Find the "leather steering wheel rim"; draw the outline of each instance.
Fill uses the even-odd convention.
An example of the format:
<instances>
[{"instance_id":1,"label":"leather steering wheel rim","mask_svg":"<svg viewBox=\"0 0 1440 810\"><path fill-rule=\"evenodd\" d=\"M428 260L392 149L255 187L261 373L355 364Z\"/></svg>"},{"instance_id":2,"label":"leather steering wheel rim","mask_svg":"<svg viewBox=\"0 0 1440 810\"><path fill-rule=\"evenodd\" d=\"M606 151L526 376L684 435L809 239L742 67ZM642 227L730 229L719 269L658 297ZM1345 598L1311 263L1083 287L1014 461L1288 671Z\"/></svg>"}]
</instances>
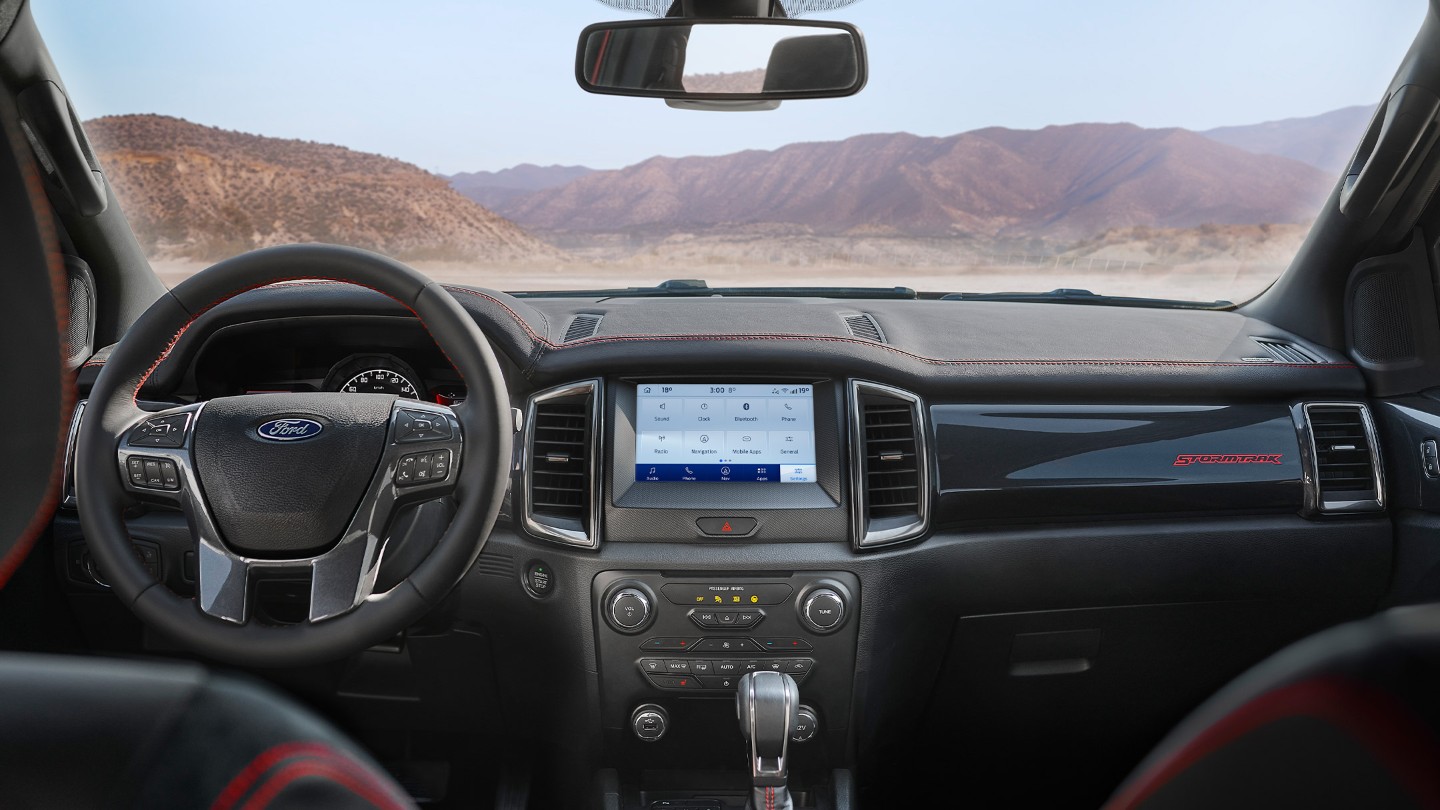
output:
<instances>
[{"instance_id":1,"label":"leather steering wheel rim","mask_svg":"<svg viewBox=\"0 0 1440 810\"><path fill-rule=\"evenodd\" d=\"M392 637L428 613L461 579L478 556L494 524L508 483L512 429L506 385L492 348L472 318L441 285L399 262L368 251L329 245L293 245L258 250L225 260L187 279L154 303L128 331L106 362L91 391L76 450L75 471L80 518L89 548L108 578L115 594L148 626L195 652L228 663L262 666L294 666L338 659ZM364 286L393 298L413 312L460 375L467 388L467 399L452 409L464 437L454 490L457 507L452 523L426 559L410 575L387 592L371 595L347 613L322 621L290 625L232 624L202 613L195 600L179 596L150 576L132 552L123 511L134 502L117 465L117 451L127 432L146 414L137 405L141 387L196 319L206 311L244 292L281 281L322 279Z\"/></svg>"}]
</instances>

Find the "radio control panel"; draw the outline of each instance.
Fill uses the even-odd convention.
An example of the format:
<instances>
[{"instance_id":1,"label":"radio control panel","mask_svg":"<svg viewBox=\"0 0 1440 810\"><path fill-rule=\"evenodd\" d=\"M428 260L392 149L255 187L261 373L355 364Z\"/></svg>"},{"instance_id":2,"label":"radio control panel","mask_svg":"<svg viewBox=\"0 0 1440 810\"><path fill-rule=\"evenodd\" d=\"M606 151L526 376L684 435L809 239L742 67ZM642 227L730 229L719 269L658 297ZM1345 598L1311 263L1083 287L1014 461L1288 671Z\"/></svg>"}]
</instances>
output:
<instances>
[{"instance_id":1,"label":"radio control panel","mask_svg":"<svg viewBox=\"0 0 1440 810\"><path fill-rule=\"evenodd\" d=\"M607 731L631 734L631 716L636 705L659 705L667 711L670 725L682 729L720 717L733 718L733 693L740 678L747 673L766 669L789 674L799 685L803 701L827 719L819 736L843 747L854 685L854 662L862 606L859 580L849 572L801 572L778 575L663 574L655 571L610 571L599 574L592 583L604 718ZM672 738L668 736L645 749L658 755ZM719 709L704 709L712 699Z\"/></svg>"}]
</instances>

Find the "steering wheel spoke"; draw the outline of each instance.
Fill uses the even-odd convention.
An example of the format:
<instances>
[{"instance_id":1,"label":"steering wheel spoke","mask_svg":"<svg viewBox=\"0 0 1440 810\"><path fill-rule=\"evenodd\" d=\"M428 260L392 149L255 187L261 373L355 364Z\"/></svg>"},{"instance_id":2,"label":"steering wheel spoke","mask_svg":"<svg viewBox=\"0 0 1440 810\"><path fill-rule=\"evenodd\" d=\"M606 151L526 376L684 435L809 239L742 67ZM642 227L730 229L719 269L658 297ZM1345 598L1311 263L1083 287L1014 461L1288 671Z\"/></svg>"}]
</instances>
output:
<instances>
[{"instance_id":1,"label":"steering wheel spoke","mask_svg":"<svg viewBox=\"0 0 1440 810\"><path fill-rule=\"evenodd\" d=\"M198 605L206 614L237 624L245 624L251 617L252 584L257 577L309 575L311 582L308 622L321 622L351 612L373 594L390 520L401 507L453 494L464 443L460 421L448 406L397 399L390 410L384 451L366 491L339 540L322 554L296 559L260 559L237 553L222 541L203 499L186 486L180 492L198 548Z\"/></svg>"}]
</instances>

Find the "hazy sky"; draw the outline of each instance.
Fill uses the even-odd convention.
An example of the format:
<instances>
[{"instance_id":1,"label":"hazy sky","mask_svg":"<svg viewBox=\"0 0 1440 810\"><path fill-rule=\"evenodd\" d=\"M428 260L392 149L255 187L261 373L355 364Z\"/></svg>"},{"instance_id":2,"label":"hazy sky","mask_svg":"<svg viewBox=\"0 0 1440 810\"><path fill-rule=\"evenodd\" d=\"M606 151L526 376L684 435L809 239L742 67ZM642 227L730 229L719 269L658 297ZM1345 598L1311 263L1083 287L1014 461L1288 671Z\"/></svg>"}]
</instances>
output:
<instances>
[{"instance_id":1,"label":"hazy sky","mask_svg":"<svg viewBox=\"0 0 1440 810\"><path fill-rule=\"evenodd\" d=\"M524 162L617 168L655 155L715 154L890 130L942 136L990 125L1026 128L1086 121L1203 128L1317 114L1344 106L1376 103L1423 18L1425 0L868 0L829 16L856 23L866 34L871 63L871 84L850 99L790 102L769 113L720 113L671 110L658 100L588 96L573 81L574 42L585 24L628 16L590 0L409 0L385 2L374 0L31 0L37 19L82 117L151 111L245 132L329 142L401 158L438 172L498 169Z\"/></svg>"}]
</instances>

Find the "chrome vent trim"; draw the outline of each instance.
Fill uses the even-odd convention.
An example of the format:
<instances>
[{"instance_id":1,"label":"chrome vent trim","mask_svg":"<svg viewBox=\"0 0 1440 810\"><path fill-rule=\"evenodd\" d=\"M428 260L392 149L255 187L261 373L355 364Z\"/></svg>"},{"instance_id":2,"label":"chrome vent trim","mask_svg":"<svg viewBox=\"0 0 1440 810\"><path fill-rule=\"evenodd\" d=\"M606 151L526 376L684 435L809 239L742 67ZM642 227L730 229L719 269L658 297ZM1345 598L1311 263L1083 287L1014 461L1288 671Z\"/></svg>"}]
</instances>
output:
<instances>
[{"instance_id":1,"label":"chrome vent trim","mask_svg":"<svg viewBox=\"0 0 1440 810\"><path fill-rule=\"evenodd\" d=\"M1301 407L1302 446L1306 453L1306 511L1313 514L1338 514L1382 511L1385 507L1384 478L1377 434L1369 408L1364 403L1344 402L1306 402Z\"/></svg>"},{"instance_id":2,"label":"chrome vent trim","mask_svg":"<svg viewBox=\"0 0 1440 810\"><path fill-rule=\"evenodd\" d=\"M527 404L522 462L522 475L525 496L524 525L529 532L541 538L568 545L593 549L599 547L601 511L600 488L600 445L603 384L601 380L595 379L552 388L531 396ZM582 466L584 480L579 490L583 498L575 517L535 511L536 476L545 474L544 465L566 463L557 452L547 452L545 458L538 458L535 451L536 434L545 428L537 417L543 415L546 404L566 399L577 400L585 410L579 415L585 427Z\"/></svg>"},{"instance_id":3,"label":"chrome vent trim","mask_svg":"<svg viewBox=\"0 0 1440 810\"><path fill-rule=\"evenodd\" d=\"M65 508L78 508L78 500L76 495L74 465L76 449L81 422L88 400L80 400L76 405L73 412L69 429L63 464L62 493L61 506Z\"/></svg>"},{"instance_id":4,"label":"chrome vent trim","mask_svg":"<svg viewBox=\"0 0 1440 810\"><path fill-rule=\"evenodd\" d=\"M853 544L856 549L866 549L906 542L921 536L928 531L930 519L931 481L924 403L917 395L894 387L861 380L851 380L849 390ZM867 404L879 405L875 400L890 400L908 409L914 441L910 464L901 470L890 469L872 470L871 463L880 451L871 452L867 428ZM915 494L912 512L908 503L883 505L886 510L898 510L893 513L875 516L870 482L872 475L881 476L908 475L913 473ZM897 455L904 461L904 446Z\"/></svg>"},{"instance_id":5,"label":"chrome vent trim","mask_svg":"<svg viewBox=\"0 0 1440 810\"><path fill-rule=\"evenodd\" d=\"M1307 350L1292 342L1280 339L1255 337L1251 339L1265 351L1269 359L1283 363L1301 365L1312 365L1320 363L1320 359ZM1267 358L1244 358L1248 361L1259 361Z\"/></svg>"},{"instance_id":6,"label":"chrome vent trim","mask_svg":"<svg viewBox=\"0 0 1440 810\"><path fill-rule=\"evenodd\" d=\"M577 314L570 322L562 339L562 343L568 343L592 337L597 333L604 316L597 314Z\"/></svg>"},{"instance_id":7,"label":"chrome vent trim","mask_svg":"<svg viewBox=\"0 0 1440 810\"><path fill-rule=\"evenodd\" d=\"M864 313L857 313L843 316L850 334L855 338L879 343L888 343L878 323L871 315Z\"/></svg>"}]
</instances>

